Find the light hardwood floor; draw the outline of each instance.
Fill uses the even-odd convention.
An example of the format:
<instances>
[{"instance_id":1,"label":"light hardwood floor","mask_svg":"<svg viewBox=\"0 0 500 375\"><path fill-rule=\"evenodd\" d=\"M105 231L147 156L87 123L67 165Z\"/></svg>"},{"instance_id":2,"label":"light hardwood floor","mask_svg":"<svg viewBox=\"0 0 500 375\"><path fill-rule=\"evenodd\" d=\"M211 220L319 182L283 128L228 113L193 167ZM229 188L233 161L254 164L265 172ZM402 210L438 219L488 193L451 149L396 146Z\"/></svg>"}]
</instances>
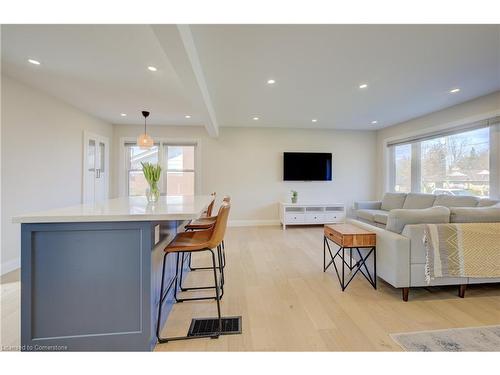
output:
<instances>
[{"instance_id":1,"label":"light hardwood floor","mask_svg":"<svg viewBox=\"0 0 500 375\"><path fill-rule=\"evenodd\" d=\"M226 238L227 265L225 293L221 303L224 316L243 315L243 335L223 336L216 340L204 339L173 342L157 345L156 351L397 351L402 349L390 339L389 333L500 324L500 285L473 286L468 289L465 300L458 298L456 287L439 287L411 289L409 302L405 303L401 301L401 292L379 279L378 289L374 290L361 275L356 277L345 292L341 292L333 269L322 273L322 227L291 227L285 231L273 226L229 228ZM162 335L184 335L188 329L191 317L215 316L215 301L203 302L187 302L175 305ZM5 306L2 310L2 331L6 336L5 342L13 344L19 341L19 328L10 326L19 322L19 282L2 283L2 298ZM188 276L187 284L200 284L210 280L210 271L195 271ZM196 258L194 263L203 264L206 260ZM4 285L7 292L3 296Z\"/></svg>"},{"instance_id":2,"label":"light hardwood floor","mask_svg":"<svg viewBox=\"0 0 500 375\"><path fill-rule=\"evenodd\" d=\"M4 275L0 279L0 318L0 350L15 350L20 344L20 270L17 270Z\"/></svg>"}]
</instances>

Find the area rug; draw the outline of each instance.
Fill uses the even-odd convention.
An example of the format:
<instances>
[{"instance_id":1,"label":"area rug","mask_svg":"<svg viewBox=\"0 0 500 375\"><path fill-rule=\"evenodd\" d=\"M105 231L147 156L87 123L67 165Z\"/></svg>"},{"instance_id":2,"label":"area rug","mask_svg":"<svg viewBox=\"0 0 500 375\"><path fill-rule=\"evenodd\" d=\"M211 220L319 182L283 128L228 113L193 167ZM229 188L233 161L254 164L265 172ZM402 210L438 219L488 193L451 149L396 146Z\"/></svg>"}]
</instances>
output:
<instances>
[{"instance_id":1,"label":"area rug","mask_svg":"<svg viewBox=\"0 0 500 375\"><path fill-rule=\"evenodd\" d=\"M494 326L488 326L469 328L462 328L427 331L423 331L407 333L391 334L391 338L399 344L405 351L418 352L500 352L500 325Z\"/></svg>"}]
</instances>

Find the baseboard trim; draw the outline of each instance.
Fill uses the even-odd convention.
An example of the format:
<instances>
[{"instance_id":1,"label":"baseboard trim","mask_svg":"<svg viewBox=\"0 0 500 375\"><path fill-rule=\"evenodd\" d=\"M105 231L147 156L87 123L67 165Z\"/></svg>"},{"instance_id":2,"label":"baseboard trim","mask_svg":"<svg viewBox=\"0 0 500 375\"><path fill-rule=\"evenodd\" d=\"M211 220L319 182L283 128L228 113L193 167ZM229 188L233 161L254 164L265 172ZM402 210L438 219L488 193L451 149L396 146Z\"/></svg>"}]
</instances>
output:
<instances>
[{"instance_id":1,"label":"baseboard trim","mask_svg":"<svg viewBox=\"0 0 500 375\"><path fill-rule=\"evenodd\" d=\"M236 227L255 226L276 226L280 225L280 221L278 220L272 219L270 220L231 220L228 222L228 226L231 227Z\"/></svg>"},{"instance_id":2,"label":"baseboard trim","mask_svg":"<svg viewBox=\"0 0 500 375\"><path fill-rule=\"evenodd\" d=\"M3 275L13 271L19 268L20 268L20 258L16 258L6 262L4 262L1 264L0 275Z\"/></svg>"}]
</instances>

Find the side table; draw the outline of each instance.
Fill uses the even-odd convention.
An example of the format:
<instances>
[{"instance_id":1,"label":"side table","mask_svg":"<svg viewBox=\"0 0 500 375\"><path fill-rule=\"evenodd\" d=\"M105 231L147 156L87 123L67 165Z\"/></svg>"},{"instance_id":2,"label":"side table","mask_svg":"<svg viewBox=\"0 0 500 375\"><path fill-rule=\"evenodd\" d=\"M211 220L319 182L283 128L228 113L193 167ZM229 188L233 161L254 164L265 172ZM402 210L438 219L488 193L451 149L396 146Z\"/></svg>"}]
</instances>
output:
<instances>
[{"instance_id":1,"label":"side table","mask_svg":"<svg viewBox=\"0 0 500 375\"><path fill-rule=\"evenodd\" d=\"M335 224L324 226L323 260L323 272L326 272L330 265L334 266L342 291L344 291L355 276L359 272L365 277L375 290L376 288L376 234L357 227L351 224ZM366 262L373 253L373 273L369 272ZM338 251L333 255L329 242L329 240L339 246ZM342 262L342 268L340 274L335 261L338 256ZM353 266L352 262L352 257L354 249L357 253L359 258ZM346 266L352 274L349 279L345 281L345 270ZM330 255L331 259L326 265L326 250ZM349 263L346 260L346 251L350 252ZM361 250L365 251L364 257Z\"/></svg>"}]
</instances>

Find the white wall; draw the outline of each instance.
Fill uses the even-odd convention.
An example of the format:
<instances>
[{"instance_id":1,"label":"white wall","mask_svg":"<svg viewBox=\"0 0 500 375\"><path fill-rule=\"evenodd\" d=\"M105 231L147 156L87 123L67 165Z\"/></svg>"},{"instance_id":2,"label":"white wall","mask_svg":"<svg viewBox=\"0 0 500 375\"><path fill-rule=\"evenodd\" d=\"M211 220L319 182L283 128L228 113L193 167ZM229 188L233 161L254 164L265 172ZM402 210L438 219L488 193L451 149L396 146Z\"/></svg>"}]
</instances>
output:
<instances>
[{"instance_id":1,"label":"white wall","mask_svg":"<svg viewBox=\"0 0 500 375\"><path fill-rule=\"evenodd\" d=\"M354 200L372 199L376 180L375 155L375 132L263 128L221 128L219 138L208 138L204 129L192 127L169 127L153 126L148 128L150 134L154 137L197 139L201 140L202 176L201 181L203 194L216 191L220 197L225 194L231 195L233 203L231 219L234 224L275 223L278 219L278 201L289 198L289 191L293 189L299 191L299 201L316 200L326 200L332 202L344 202L349 208ZM282 182L282 155L283 151L320 151L333 153L333 182ZM119 152L121 152L120 141L121 137L135 137L142 130L141 126L114 126L114 147L115 152L113 164L118 167ZM118 183L125 183L115 178L111 191L118 195ZM115 170L114 177L118 176Z\"/></svg>"},{"instance_id":2,"label":"white wall","mask_svg":"<svg viewBox=\"0 0 500 375\"><path fill-rule=\"evenodd\" d=\"M96 119L63 102L3 75L1 83L2 126L1 131L1 161L2 173L1 200L2 236L1 240L2 250L2 274L19 266L20 252L20 224L11 224L11 218L19 214L81 203L82 189L82 167L83 133L86 130L111 138L113 134L113 126Z\"/></svg>"},{"instance_id":3,"label":"white wall","mask_svg":"<svg viewBox=\"0 0 500 375\"><path fill-rule=\"evenodd\" d=\"M426 133L431 131L450 128L490 117L495 116L500 114L500 91L457 105L402 123L377 131L377 164L382 172L378 174L377 189L377 197L381 197L386 190L388 175L388 156L386 144L388 140L401 139L410 136Z\"/></svg>"}]
</instances>

